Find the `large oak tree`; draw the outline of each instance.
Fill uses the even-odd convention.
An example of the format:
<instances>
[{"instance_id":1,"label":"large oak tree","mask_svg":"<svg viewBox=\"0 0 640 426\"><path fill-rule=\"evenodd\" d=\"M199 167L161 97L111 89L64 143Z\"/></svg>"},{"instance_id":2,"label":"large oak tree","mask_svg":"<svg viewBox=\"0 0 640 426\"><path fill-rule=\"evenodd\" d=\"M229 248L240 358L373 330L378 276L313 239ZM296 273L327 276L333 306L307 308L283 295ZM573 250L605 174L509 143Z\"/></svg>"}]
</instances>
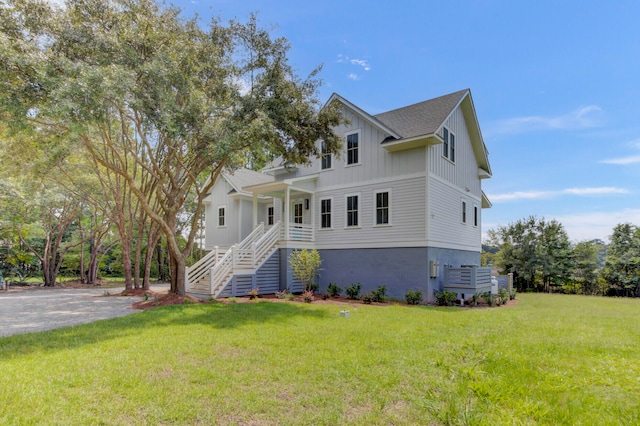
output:
<instances>
[{"instance_id":1,"label":"large oak tree","mask_svg":"<svg viewBox=\"0 0 640 426\"><path fill-rule=\"evenodd\" d=\"M281 38L275 39L252 18L246 23L223 24L214 18L205 29L197 19L184 19L177 8L163 6L151 0L84 0L68 2L64 8L34 0L9 0L0 4L0 117L21 132L29 132L37 138L63 145L72 144L87 151L99 165L122 177L147 216L159 227L166 239L170 256L172 292L184 293L186 258L194 243L204 199L223 169L239 167L248 163L258 164L277 155L292 163L306 163L310 156L319 156L317 140L324 140L330 152L338 152L340 140L331 130L342 121L337 104L321 107L317 97L317 69L307 79L300 79L289 66L287 59L288 42ZM180 245L177 233L178 218L190 191L196 200L186 244Z\"/></svg>"}]
</instances>

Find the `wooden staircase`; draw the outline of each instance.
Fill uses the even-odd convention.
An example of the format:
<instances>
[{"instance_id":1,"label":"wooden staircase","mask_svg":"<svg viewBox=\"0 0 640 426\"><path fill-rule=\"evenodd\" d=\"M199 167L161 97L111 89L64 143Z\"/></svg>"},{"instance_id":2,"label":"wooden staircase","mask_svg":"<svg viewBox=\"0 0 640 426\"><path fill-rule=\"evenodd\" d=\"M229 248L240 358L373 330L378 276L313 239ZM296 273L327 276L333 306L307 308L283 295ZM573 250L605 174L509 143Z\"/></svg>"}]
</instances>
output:
<instances>
[{"instance_id":1,"label":"wooden staircase","mask_svg":"<svg viewBox=\"0 0 640 426\"><path fill-rule=\"evenodd\" d=\"M281 223L278 222L266 231L263 223L259 224L242 242L233 246L225 252L221 253L215 249L186 270L186 293L198 296L208 296L218 298L235 275L245 275L255 274L260 267L277 249L277 245L281 232Z\"/></svg>"}]
</instances>

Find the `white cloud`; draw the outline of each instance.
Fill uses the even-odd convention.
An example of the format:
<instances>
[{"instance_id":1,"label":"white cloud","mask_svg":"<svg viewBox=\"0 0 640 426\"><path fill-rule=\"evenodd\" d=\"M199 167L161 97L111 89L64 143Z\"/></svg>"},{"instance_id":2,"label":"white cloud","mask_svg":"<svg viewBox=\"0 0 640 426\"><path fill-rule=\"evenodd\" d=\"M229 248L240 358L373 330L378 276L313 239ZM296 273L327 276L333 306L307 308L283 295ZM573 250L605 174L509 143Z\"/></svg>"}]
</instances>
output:
<instances>
[{"instance_id":1,"label":"white cloud","mask_svg":"<svg viewBox=\"0 0 640 426\"><path fill-rule=\"evenodd\" d=\"M632 154L628 156L616 158L601 160L600 163L610 164L617 165L624 165L635 164L640 163L640 154ZM639 139L628 142L627 144L631 149L640 150L640 139Z\"/></svg>"},{"instance_id":2,"label":"white cloud","mask_svg":"<svg viewBox=\"0 0 640 426\"><path fill-rule=\"evenodd\" d=\"M580 241L598 238L602 240L607 241L612 233L615 226L622 223L631 223L636 225L640 225L640 209L624 209L620 211L608 212L599 212L581 213L555 217L554 219L561 223L572 241Z\"/></svg>"},{"instance_id":3,"label":"white cloud","mask_svg":"<svg viewBox=\"0 0 640 426\"><path fill-rule=\"evenodd\" d=\"M588 188L568 188L556 191L518 191L510 193L500 194L487 194L490 200L495 203L522 200L547 199L563 195L575 195L579 196L600 195L623 194L629 193L627 189L612 187L600 187Z\"/></svg>"},{"instance_id":4,"label":"white cloud","mask_svg":"<svg viewBox=\"0 0 640 426\"><path fill-rule=\"evenodd\" d=\"M353 73L349 73L347 77L351 80L352 80L356 81L360 79L360 78L357 74Z\"/></svg>"},{"instance_id":5,"label":"white cloud","mask_svg":"<svg viewBox=\"0 0 640 426\"><path fill-rule=\"evenodd\" d=\"M590 106L582 107L563 115L557 116L532 116L516 117L495 122L489 125L489 129L488 133L495 134L513 134L526 133L535 131L554 130L576 130L597 127L602 123L599 117L602 110L599 106L591 105Z\"/></svg>"},{"instance_id":6,"label":"white cloud","mask_svg":"<svg viewBox=\"0 0 640 426\"><path fill-rule=\"evenodd\" d=\"M342 63L346 64L355 65L361 67L365 71L370 71L371 67L366 59L353 59L339 53L338 58L338 63ZM355 80L359 79L355 73L350 73L348 76L350 79ZM358 78L352 78L356 76Z\"/></svg>"}]
</instances>

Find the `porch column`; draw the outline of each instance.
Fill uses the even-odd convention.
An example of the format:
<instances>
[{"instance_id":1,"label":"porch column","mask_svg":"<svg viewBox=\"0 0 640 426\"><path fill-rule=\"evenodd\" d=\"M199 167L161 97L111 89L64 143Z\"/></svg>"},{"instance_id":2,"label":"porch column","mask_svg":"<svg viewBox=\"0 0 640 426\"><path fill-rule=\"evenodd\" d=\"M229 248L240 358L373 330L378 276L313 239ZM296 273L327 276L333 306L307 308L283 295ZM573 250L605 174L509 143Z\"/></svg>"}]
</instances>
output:
<instances>
[{"instance_id":1,"label":"porch column","mask_svg":"<svg viewBox=\"0 0 640 426\"><path fill-rule=\"evenodd\" d=\"M314 200L315 202L315 193L311 193L310 198L310 204L309 208L311 209L311 240L315 242L315 226L316 222L315 217L316 212L315 205Z\"/></svg>"},{"instance_id":2,"label":"porch column","mask_svg":"<svg viewBox=\"0 0 640 426\"><path fill-rule=\"evenodd\" d=\"M290 206L290 188L288 185L285 190L284 209L284 240L287 241L289 240L289 228Z\"/></svg>"},{"instance_id":3,"label":"porch column","mask_svg":"<svg viewBox=\"0 0 640 426\"><path fill-rule=\"evenodd\" d=\"M258 217L257 219L258 211L258 197L256 193L253 193L253 208L252 217L253 221L252 226L252 230L255 230L257 226L258 222Z\"/></svg>"}]
</instances>

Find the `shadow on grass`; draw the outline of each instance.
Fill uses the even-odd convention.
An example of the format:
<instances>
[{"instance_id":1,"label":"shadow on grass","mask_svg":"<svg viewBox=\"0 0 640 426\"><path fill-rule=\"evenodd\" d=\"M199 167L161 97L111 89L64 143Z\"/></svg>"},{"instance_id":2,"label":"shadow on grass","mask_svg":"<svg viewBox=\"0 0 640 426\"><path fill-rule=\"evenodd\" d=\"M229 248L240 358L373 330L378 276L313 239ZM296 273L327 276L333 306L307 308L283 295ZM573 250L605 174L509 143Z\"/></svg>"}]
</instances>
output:
<instances>
[{"instance_id":1,"label":"shadow on grass","mask_svg":"<svg viewBox=\"0 0 640 426\"><path fill-rule=\"evenodd\" d=\"M225 305L221 303L176 305L157 308L118 318L97 321L92 323L39 332L0 337L0 366L3 359L9 359L39 352L46 352L71 349L122 337L139 336L144 339L144 332L154 328L165 327L179 327L197 325L209 326L214 329L232 329L251 324L288 323L301 317L322 319L330 316L326 311L313 309L295 303L272 303L260 302Z\"/></svg>"}]
</instances>

